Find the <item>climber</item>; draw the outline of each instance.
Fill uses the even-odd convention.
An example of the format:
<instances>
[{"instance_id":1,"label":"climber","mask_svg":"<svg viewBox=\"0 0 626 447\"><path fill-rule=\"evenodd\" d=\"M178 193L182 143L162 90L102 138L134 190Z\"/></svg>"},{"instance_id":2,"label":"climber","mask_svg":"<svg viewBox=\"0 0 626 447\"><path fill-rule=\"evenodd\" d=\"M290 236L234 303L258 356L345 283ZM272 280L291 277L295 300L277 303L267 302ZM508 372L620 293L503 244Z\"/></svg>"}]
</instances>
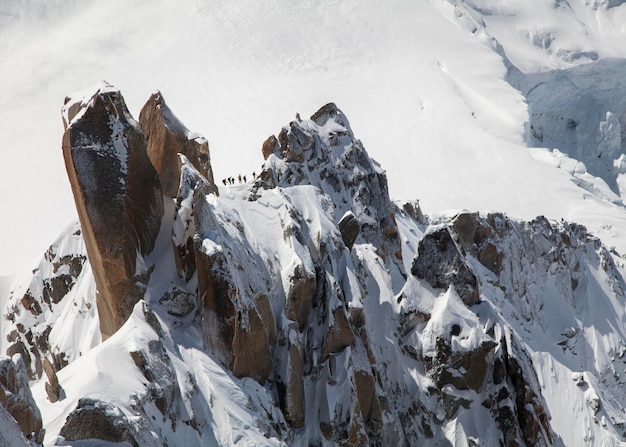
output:
<instances>
[{"instance_id":1,"label":"climber","mask_svg":"<svg viewBox=\"0 0 626 447\"><path fill-rule=\"evenodd\" d=\"M240 173L238 176L238 182L241 183L242 183L242 177Z\"/></svg>"}]
</instances>

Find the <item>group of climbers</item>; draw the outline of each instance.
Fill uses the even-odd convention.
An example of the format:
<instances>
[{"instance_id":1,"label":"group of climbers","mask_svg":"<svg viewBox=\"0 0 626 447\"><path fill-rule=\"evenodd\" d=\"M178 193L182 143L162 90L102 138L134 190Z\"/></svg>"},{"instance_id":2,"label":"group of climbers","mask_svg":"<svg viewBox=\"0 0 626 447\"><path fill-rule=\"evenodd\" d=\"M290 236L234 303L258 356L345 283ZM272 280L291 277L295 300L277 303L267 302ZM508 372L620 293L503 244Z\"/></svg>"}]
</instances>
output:
<instances>
[{"instance_id":1,"label":"group of climbers","mask_svg":"<svg viewBox=\"0 0 626 447\"><path fill-rule=\"evenodd\" d=\"M234 177L229 177L222 179L222 181L223 185L227 186L228 185L233 185L237 182L241 184L242 183L246 183L247 179L246 175L243 175L239 174L236 178ZM256 176L256 172L253 172L251 177L255 178Z\"/></svg>"}]
</instances>

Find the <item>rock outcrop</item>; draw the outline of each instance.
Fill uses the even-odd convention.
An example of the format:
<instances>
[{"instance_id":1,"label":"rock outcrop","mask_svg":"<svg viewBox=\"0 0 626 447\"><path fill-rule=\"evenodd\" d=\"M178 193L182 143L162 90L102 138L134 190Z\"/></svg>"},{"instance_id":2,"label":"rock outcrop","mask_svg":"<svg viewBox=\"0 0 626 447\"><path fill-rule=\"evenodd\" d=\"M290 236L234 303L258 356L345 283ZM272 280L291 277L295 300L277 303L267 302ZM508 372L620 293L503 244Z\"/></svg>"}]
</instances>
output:
<instances>
[{"instance_id":1,"label":"rock outcrop","mask_svg":"<svg viewBox=\"0 0 626 447\"><path fill-rule=\"evenodd\" d=\"M0 445L15 447L30 447L31 445L26 439L13 417L6 410L2 401L0 401Z\"/></svg>"},{"instance_id":2,"label":"rock outcrop","mask_svg":"<svg viewBox=\"0 0 626 447\"><path fill-rule=\"evenodd\" d=\"M341 232L342 238L347 248L351 250L353 245L357 238L360 232L360 225L358 221L352 212L348 211L340 220L338 224L339 231Z\"/></svg>"},{"instance_id":3,"label":"rock outcrop","mask_svg":"<svg viewBox=\"0 0 626 447\"><path fill-rule=\"evenodd\" d=\"M479 300L478 282L476 276L467 263L459 249L453 240L447 228L442 228L436 231L429 233L419 242L418 253L411 268L411 273L420 279L424 279L434 288L446 288L453 285L465 304L469 305L476 304Z\"/></svg>"},{"instance_id":4,"label":"rock outcrop","mask_svg":"<svg viewBox=\"0 0 626 447\"><path fill-rule=\"evenodd\" d=\"M139 116L139 124L147 140L147 153L159 175L163 192L167 197L176 197L179 187L179 182L181 171L181 162L176 154L183 154L195 168L208 181L210 193L219 194L215 186L210 159L208 143L205 138L189 131L173 113L166 103L161 93L157 91L153 93L142 109Z\"/></svg>"},{"instance_id":5,"label":"rock outcrop","mask_svg":"<svg viewBox=\"0 0 626 447\"><path fill-rule=\"evenodd\" d=\"M95 399L85 398L80 399L76 407L68 416L59 434L67 441L77 441L89 439L95 439L107 441L114 443L126 442L135 447L139 447L138 436L136 432L136 428L129 422L127 417L117 408L112 405L106 403Z\"/></svg>"},{"instance_id":6,"label":"rock outcrop","mask_svg":"<svg viewBox=\"0 0 626 447\"><path fill-rule=\"evenodd\" d=\"M98 289L98 308L102 338L108 338L126 321L135 303L142 298L149 273L144 269L142 257L152 251L160 226L163 213L163 202L159 178L147 155L145 138L138 124L130 114L119 91L103 82L95 90L67 99L63 111L65 130L63 138L63 153L79 216L89 258Z\"/></svg>"},{"instance_id":7,"label":"rock outcrop","mask_svg":"<svg viewBox=\"0 0 626 447\"><path fill-rule=\"evenodd\" d=\"M20 355L17 355L12 358L6 357L0 357L0 406L4 407L20 428L24 436L29 440L41 443L43 435L43 430L42 417L30 390L26 367Z\"/></svg>"},{"instance_id":8,"label":"rock outcrop","mask_svg":"<svg viewBox=\"0 0 626 447\"><path fill-rule=\"evenodd\" d=\"M249 376L263 384L268 377L272 367L272 359L270 345L275 340L276 323L265 294L261 290L256 296L250 297L242 296L242 291L233 275L228 257L220 243L221 239L217 234L210 238L216 228L217 218L205 199L201 189L196 189L195 199L196 207L195 213L197 233L194 237L195 261L198 278L198 298L202 320L202 329L204 345L214 353L220 361L238 376ZM254 260L248 268L255 269Z\"/></svg>"},{"instance_id":9,"label":"rock outcrop","mask_svg":"<svg viewBox=\"0 0 626 447\"><path fill-rule=\"evenodd\" d=\"M76 222L69 226L61 237L51 245L34 271L30 280L14 290L10 294L7 308L3 315L5 321L2 326L3 336L8 343L5 353L10 356L21 354L30 379L37 379L43 375L43 359L48 358L57 371L75 358L81 350L85 350L99 340L85 339L82 344L70 347L62 337L56 338L53 330L57 325L74 324L95 311L95 296L85 295L79 291L91 281L91 273L88 263L80 225Z\"/></svg>"},{"instance_id":10,"label":"rock outcrop","mask_svg":"<svg viewBox=\"0 0 626 447\"><path fill-rule=\"evenodd\" d=\"M59 384L58 378L55 371L54 366L50 363L48 359L44 359L43 364L43 368L48 380L45 384L45 387L48 398L51 403L57 402L61 397L63 397L62 393L63 391Z\"/></svg>"},{"instance_id":11,"label":"rock outcrop","mask_svg":"<svg viewBox=\"0 0 626 447\"><path fill-rule=\"evenodd\" d=\"M174 220L172 226L172 240L175 260L178 273L180 277L187 281L191 279L196 270L195 257L193 245L193 237L196 232L196 226L194 216L194 194L201 198L213 192L215 188L192 164L183 154L178 154L181 163L179 185L175 200Z\"/></svg>"}]
</instances>

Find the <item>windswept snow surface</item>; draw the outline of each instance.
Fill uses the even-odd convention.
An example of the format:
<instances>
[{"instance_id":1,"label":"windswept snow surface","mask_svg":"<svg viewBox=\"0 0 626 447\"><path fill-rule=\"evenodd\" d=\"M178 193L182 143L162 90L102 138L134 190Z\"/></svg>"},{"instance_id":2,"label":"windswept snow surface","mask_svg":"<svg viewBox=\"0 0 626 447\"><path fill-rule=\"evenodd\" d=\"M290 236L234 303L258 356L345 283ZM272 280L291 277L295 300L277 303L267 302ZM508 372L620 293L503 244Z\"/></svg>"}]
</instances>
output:
<instances>
[{"instance_id":1,"label":"windswept snow surface","mask_svg":"<svg viewBox=\"0 0 626 447\"><path fill-rule=\"evenodd\" d=\"M496 210L527 219L539 214L581 222L623 253L626 248L626 213L623 206L579 186L572 174L526 151L527 108L524 97L507 82L507 69L501 53L524 72L565 68L602 57L626 57L623 26L626 9L618 0L564 1L429 0L388 2L368 0L282 2L226 1L196 1L48 0L3 0L0 4L0 191L5 211L0 230L4 236L0 242L0 274L30 268L58 233L76 216L60 150L62 127L59 112L66 95L105 79L121 89L134 116L156 88L161 90L178 116L193 130L208 137L215 179L258 171L262 161L260 143L276 130L276 123L288 122L297 111L307 116L331 100L344 110L373 158L387 171L393 199L420 199L427 213L439 214L451 209Z\"/></svg>"}]
</instances>

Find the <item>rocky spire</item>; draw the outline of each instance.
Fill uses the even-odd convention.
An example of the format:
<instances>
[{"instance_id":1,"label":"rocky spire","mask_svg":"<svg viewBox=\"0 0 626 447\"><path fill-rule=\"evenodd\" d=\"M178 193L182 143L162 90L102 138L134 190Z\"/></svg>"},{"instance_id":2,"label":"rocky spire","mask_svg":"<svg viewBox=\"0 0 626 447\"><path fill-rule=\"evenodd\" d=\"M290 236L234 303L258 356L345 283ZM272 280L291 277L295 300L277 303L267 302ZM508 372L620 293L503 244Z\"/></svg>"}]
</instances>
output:
<instances>
[{"instance_id":1,"label":"rocky spire","mask_svg":"<svg viewBox=\"0 0 626 447\"><path fill-rule=\"evenodd\" d=\"M65 130L63 137L63 153L86 244L89 260L92 266L97 285L100 326L103 338L110 336L126 321L134 305L142 296L147 278L141 262L142 256L151 252L158 234L163 213L163 202L159 178L146 153L146 140L137 123L130 114L119 90L104 82L90 90L66 99L63 114Z\"/></svg>"},{"instance_id":2,"label":"rocky spire","mask_svg":"<svg viewBox=\"0 0 626 447\"><path fill-rule=\"evenodd\" d=\"M188 130L167 105L161 93L157 91L153 93L142 109L139 116L139 124L147 140L147 152L150 159L160 177L163 193L170 197L176 197L178 191L181 168L181 163L177 154L183 154L200 173L207 179L210 186L210 192L218 194L214 181L210 158L208 142L205 138Z\"/></svg>"}]
</instances>

